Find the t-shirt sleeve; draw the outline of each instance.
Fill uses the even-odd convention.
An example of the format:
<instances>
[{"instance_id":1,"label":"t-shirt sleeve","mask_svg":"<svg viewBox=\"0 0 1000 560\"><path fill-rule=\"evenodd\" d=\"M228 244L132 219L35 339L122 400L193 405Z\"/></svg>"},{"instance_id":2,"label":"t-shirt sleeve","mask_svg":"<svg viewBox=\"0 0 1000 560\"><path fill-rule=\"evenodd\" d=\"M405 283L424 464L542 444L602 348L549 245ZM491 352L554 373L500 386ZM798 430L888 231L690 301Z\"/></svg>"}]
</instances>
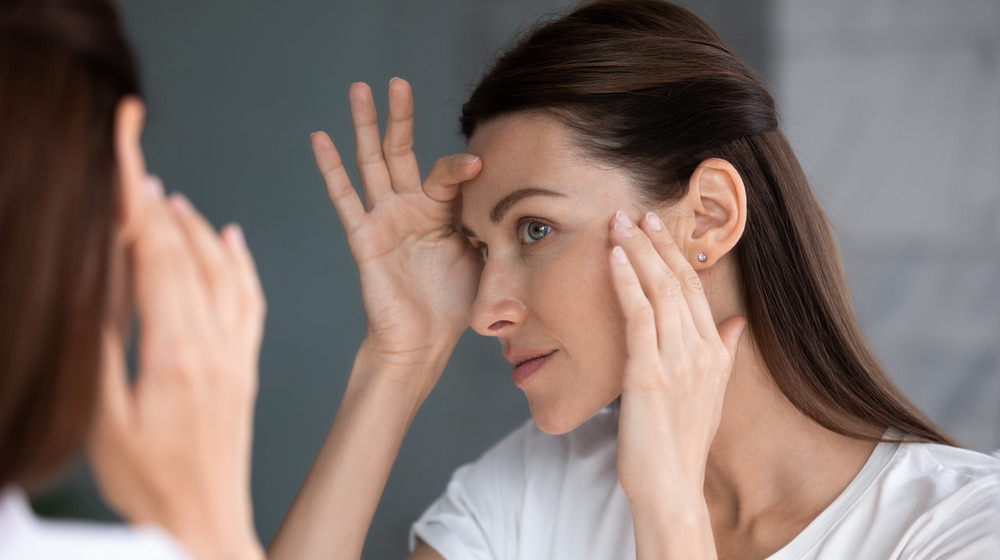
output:
<instances>
[{"instance_id":1,"label":"t-shirt sleeve","mask_svg":"<svg viewBox=\"0 0 1000 560\"><path fill-rule=\"evenodd\" d=\"M1000 473L984 478L963 488L961 492L949 497L920 520L919 535L900 557L909 560L977 560L989 558L1000 558Z\"/></svg>"},{"instance_id":2,"label":"t-shirt sleeve","mask_svg":"<svg viewBox=\"0 0 1000 560\"><path fill-rule=\"evenodd\" d=\"M509 557L516 548L517 525L524 492L525 450L532 426L530 421L497 444L476 461L461 467L455 471L443 495L429 507L413 525L410 535L410 551L414 549L419 538L448 560L496 560Z\"/></svg>"},{"instance_id":3,"label":"t-shirt sleeve","mask_svg":"<svg viewBox=\"0 0 1000 560\"><path fill-rule=\"evenodd\" d=\"M76 560L193 560L178 542L163 530L152 526L135 528L124 525L81 522L45 522L41 523L39 528L0 542L0 560L61 560L69 558Z\"/></svg>"}]
</instances>

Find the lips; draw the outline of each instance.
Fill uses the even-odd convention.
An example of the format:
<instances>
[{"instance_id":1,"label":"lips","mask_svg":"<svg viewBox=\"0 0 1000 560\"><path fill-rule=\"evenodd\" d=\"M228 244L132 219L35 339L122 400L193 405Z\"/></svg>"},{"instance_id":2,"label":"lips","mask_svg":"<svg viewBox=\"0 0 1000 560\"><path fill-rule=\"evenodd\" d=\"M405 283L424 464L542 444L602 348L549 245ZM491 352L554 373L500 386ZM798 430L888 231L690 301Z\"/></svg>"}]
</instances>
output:
<instances>
[{"instance_id":1,"label":"lips","mask_svg":"<svg viewBox=\"0 0 1000 560\"><path fill-rule=\"evenodd\" d=\"M515 385L522 388L527 384L537 371L543 367L556 351L537 351L521 352L507 356L506 359L514 365L512 376Z\"/></svg>"}]
</instances>

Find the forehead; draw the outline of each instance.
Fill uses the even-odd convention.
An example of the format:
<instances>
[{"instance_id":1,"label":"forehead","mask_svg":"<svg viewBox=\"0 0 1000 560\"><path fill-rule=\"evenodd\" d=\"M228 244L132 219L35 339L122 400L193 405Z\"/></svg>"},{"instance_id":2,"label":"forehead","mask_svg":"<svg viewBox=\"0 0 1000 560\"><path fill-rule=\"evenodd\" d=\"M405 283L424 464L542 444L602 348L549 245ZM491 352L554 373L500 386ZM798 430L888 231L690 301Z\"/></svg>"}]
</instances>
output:
<instances>
[{"instance_id":1,"label":"forehead","mask_svg":"<svg viewBox=\"0 0 1000 560\"><path fill-rule=\"evenodd\" d=\"M542 189L566 195L555 200L562 200L561 204L575 204L602 210L608 204L624 207L631 206L633 189L631 180L623 170L598 161L585 153L576 143L569 128L549 117L530 114L520 114L491 120L480 126L467 145L467 151L480 156L483 161L482 173L473 180L462 184L463 209L462 218L464 223L475 223L488 214L492 206L512 192L523 189Z\"/></svg>"},{"instance_id":2,"label":"forehead","mask_svg":"<svg viewBox=\"0 0 1000 560\"><path fill-rule=\"evenodd\" d=\"M485 152L501 157L517 157L523 155L553 156L585 159L584 155L573 140L570 129L552 118L541 114L519 113L491 119L480 125L469 141L467 148L478 154Z\"/></svg>"}]
</instances>

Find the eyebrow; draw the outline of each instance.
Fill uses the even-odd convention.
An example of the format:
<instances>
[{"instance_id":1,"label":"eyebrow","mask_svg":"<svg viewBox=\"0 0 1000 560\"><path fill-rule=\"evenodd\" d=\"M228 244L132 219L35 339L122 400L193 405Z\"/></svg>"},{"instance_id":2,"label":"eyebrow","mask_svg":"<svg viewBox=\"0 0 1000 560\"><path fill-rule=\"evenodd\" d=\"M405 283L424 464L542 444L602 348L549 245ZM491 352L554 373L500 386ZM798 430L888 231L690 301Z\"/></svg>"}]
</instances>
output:
<instances>
[{"instance_id":1,"label":"eyebrow","mask_svg":"<svg viewBox=\"0 0 1000 560\"><path fill-rule=\"evenodd\" d=\"M503 198L495 205L490 214L490 219L492 223L499 224L510 209L518 202L526 198L534 196L565 197L565 194L545 189L534 187L530 187L517 190L507 195ZM471 237L478 237L473 231L462 224L461 229L464 235Z\"/></svg>"}]
</instances>

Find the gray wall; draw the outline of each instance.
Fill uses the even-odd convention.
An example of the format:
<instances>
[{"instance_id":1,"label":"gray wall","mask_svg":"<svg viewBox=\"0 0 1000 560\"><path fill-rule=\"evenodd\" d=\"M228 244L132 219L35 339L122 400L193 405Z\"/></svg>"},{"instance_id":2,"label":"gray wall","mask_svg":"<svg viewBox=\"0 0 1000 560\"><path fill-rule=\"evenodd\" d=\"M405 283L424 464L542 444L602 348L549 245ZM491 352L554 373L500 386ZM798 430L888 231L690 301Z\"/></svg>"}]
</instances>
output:
<instances>
[{"instance_id":1,"label":"gray wall","mask_svg":"<svg viewBox=\"0 0 1000 560\"><path fill-rule=\"evenodd\" d=\"M346 92L351 81L372 83L379 106L384 106L384 87L392 76L407 77L413 85L417 106L417 151L425 172L436 157L462 150L456 118L460 104L492 52L506 43L513 32L566 0L498 2L457 0L340 2L188 1L125 3L122 8L143 67L149 108L145 146L150 169L163 177L168 189L184 191L214 223L241 222L256 257L270 308L261 362L252 484L257 526L263 540L269 540L293 498L332 420L364 327L356 270L309 151L309 132L327 130L349 160L353 151ZM409 524L443 489L454 467L471 460L528 416L525 400L509 381L509 370L494 341L468 335L461 343L441 381L417 417L400 454L369 537L366 558L402 557ZM795 2L692 0L686 4L709 21L732 46L774 82L778 71L798 71L775 53L787 29L781 15ZM55 495L70 496L74 504L61 509L102 518L84 473L78 470ZM796 132L823 125L822 107L788 102L796 111ZM879 322L884 305L862 313L868 324ZM834 223L850 221L852 204L847 201ZM865 283L870 277L862 271L855 279ZM937 184L919 187L933 193ZM996 379L995 358L989 373Z\"/></svg>"},{"instance_id":2,"label":"gray wall","mask_svg":"<svg viewBox=\"0 0 1000 560\"><path fill-rule=\"evenodd\" d=\"M774 68L784 116L784 127L838 235L860 322L889 371L914 402L963 444L983 451L1000 447L1000 29L1000 0L779 0L774 3Z\"/></svg>"}]
</instances>

